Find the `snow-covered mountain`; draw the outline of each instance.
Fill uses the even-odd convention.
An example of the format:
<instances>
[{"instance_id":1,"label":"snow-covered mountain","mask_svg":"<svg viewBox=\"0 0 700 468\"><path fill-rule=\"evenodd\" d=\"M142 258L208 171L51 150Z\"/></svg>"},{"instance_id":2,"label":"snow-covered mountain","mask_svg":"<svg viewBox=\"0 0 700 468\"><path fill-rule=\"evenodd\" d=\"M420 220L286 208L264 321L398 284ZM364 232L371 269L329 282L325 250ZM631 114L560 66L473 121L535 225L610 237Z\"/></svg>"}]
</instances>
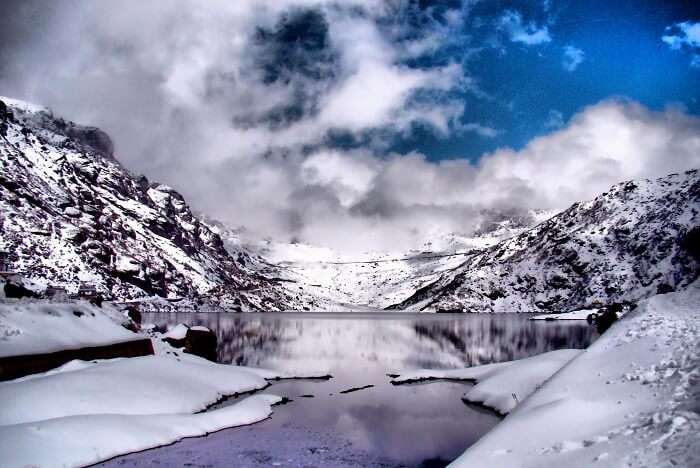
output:
<instances>
[{"instance_id":1,"label":"snow-covered mountain","mask_svg":"<svg viewBox=\"0 0 700 468\"><path fill-rule=\"evenodd\" d=\"M344 255L323 247L246 239L239 232L192 213L182 196L171 188L131 174L114 158L110 137L94 127L83 127L55 116L47 109L0 97L0 250L9 251L13 264L31 288L39 292L53 284L75 292L81 282L92 283L103 293L118 300L156 296L202 300L233 310L313 310L317 311L393 309L488 312L523 311L563 311L605 303L634 300L685 286L697 277L700 228L700 179L697 170L660 179L622 183L592 201L580 203L559 214L548 212L486 213L484 223L473 233L438 237L410 252Z\"/></svg>"},{"instance_id":2,"label":"snow-covered mountain","mask_svg":"<svg viewBox=\"0 0 700 468\"><path fill-rule=\"evenodd\" d=\"M108 136L97 128L80 126L57 117L47 109L6 98L0 98L0 249L9 252L14 269L19 270L32 289L41 292L50 284L75 292L81 282L92 283L100 292L116 299L141 298L151 296L175 298L209 298L214 302L235 310L274 310L296 308L300 302L253 269L248 268L244 257L233 257L226 251L220 236L193 215L183 197L172 188L131 175L113 156L113 146Z\"/></svg>"},{"instance_id":3,"label":"snow-covered mountain","mask_svg":"<svg viewBox=\"0 0 700 468\"><path fill-rule=\"evenodd\" d=\"M438 311L499 312L565 311L616 302L633 301L656 294L683 288L697 278L700 270L700 171L694 170L681 174L674 174L654 180L643 180L618 184L594 200L575 204L564 212L513 238L468 255L460 265L441 274L437 280L419 289L410 297L395 304L392 308Z\"/></svg>"},{"instance_id":4,"label":"snow-covered mountain","mask_svg":"<svg viewBox=\"0 0 700 468\"><path fill-rule=\"evenodd\" d=\"M349 253L339 252L329 248L299 243L292 244L274 241L270 239L262 240L249 236L244 229L229 229L219 223L209 221L213 230L220 234L228 251L252 268L264 275L278 280L278 285L292 293L301 294L313 310L340 311L348 310L365 311L383 309L409 297L419 288L439 278L441 274L462 264L465 256L523 232L556 213L549 211L524 211L509 213L485 213L483 219L487 220L470 235L450 234L436 237L425 243L421 248L408 251Z\"/></svg>"}]
</instances>

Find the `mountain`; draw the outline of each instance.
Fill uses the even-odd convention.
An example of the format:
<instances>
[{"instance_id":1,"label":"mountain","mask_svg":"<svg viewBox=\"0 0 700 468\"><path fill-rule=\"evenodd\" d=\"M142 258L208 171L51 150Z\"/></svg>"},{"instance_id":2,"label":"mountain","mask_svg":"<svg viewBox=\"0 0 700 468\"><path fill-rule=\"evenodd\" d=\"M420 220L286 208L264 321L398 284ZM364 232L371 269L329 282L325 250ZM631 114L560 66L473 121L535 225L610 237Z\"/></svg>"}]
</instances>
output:
<instances>
[{"instance_id":1,"label":"mountain","mask_svg":"<svg viewBox=\"0 0 700 468\"><path fill-rule=\"evenodd\" d=\"M94 284L102 294L117 300L154 298L185 299L185 307L202 302L230 310L359 310L398 309L431 311L506 312L564 311L615 302L634 301L647 296L684 287L699 275L700 187L698 171L620 184L593 200L577 204L553 217L551 212L483 213L484 221L474 233L433 238L420 249L398 254L376 253L348 256L321 247L242 238L241 232L193 214L182 195L170 187L131 174L115 159L112 142L103 131L62 120L47 109L0 97L0 250L9 251L14 267L21 272L26 286L42 295L48 286L59 286L75 293L82 282Z\"/></svg>"},{"instance_id":2,"label":"mountain","mask_svg":"<svg viewBox=\"0 0 700 468\"><path fill-rule=\"evenodd\" d=\"M226 251L221 237L193 215L184 198L172 188L131 175L114 157L112 143L108 136L97 128L80 126L55 116L47 109L6 98L0 98L0 249L9 253L15 269L20 271L26 284L40 294L51 284L75 293L82 282L93 284L101 292L109 297L122 300L152 297L205 299L233 310L278 310L298 307L302 302L247 265L245 255L233 257Z\"/></svg>"},{"instance_id":3,"label":"mountain","mask_svg":"<svg viewBox=\"0 0 700 468\"><path fill-rule=\"evenodd\" d=\"M593 200L576 204L558 215L521 234L480 251L472 252L457 266L441 274L438 279L423 286L408 298L394 304L389 308L431 311L506 312L565 311L618 302L633 301L653 295L683 288L697 278L700 271L700 173L694 170L681 174L672 174L663 178L621 183Z\"/></svg>"},{"instance_id":4,"label":"mountain","mask_svg":"<svg viewBox=\"0 0 700 468\"><path fill-rule=\"evenodd\" d=\"M241 257L247 265L264 275L275 278L281 288L287 289L292 294L301 294L316 310L335 311L374 311L385 308L412 295L421 286L438 278L440 274L461 264L467 254L477 249L482 249L527 230L555 213L546 211L522 211L507 212L486 212L481 215L483 221L473 233L459 235L455 234L437 236L426 242L421 248L407 251L385 252L342 253L329 248L298 243L290 244L269 239L263 240L250 235L244 228L230 229L219 223L209 221L211 228L220 234L228 251L236 258Z\"/></svg>"}]
</instances>

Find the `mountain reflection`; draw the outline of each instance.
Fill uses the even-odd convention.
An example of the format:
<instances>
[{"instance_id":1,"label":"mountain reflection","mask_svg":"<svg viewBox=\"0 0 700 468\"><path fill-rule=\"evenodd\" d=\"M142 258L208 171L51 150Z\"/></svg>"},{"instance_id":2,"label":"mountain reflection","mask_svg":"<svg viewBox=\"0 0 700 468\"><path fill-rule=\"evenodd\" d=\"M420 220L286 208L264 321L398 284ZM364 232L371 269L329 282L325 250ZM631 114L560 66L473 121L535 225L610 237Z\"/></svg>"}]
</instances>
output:
<instances>
[{"instance_id":1,"label":"mountain reflection","mask_svg":"<svg viewBox=\"0 0 700 468\"><path fill-rule=\"evenodd\" d=\"M206 326L217 333L219 362L239 365L269 367L286 371L344 369L371 366L392 370L469 366L518 359L561 348L585 348L597 338L596 330L583 322L555 322L529 321L527 315L516 314L416 315L381 314L372 316L365 314L199 314L183 313L179 314L146 314L145 320L161 325L173 325L181 323Z\"/></svg>"}]
</instances>

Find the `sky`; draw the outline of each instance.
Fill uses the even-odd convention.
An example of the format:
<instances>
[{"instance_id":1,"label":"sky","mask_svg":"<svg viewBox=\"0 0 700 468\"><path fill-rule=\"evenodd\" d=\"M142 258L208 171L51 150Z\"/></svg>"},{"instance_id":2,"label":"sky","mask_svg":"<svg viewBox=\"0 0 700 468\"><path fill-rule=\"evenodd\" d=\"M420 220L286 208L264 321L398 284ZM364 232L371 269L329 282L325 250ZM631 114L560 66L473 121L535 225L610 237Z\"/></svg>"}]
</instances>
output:
<instances>
[{"instance_id":1,"label":"sky","mask_svg":"<svg viewBox=\"0 0 700 468\"><path fill-rule=\"evenodd\" d=\"M573 202L592 198L619 181L700 167L700 7L697 2L639 1L315 0L170 0L102 2L83 0L4 0L0 24L0 94L45 105L73 121L100 126L114 138L117 158L131 171L170 185L182 192L195 209L257 238L298 241L352 251L418 249L428 240L451 233L469 235L495 219L536 209L564 209Z\"/></svg>"}]
</instances>

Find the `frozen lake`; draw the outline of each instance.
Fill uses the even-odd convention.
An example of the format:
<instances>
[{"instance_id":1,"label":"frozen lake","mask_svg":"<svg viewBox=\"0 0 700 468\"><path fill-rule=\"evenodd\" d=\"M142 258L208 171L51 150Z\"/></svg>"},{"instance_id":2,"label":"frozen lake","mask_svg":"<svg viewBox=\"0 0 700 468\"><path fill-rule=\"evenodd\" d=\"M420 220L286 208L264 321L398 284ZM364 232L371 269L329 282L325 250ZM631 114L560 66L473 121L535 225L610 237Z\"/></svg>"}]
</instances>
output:
<instances>
[{"instance_id":1,"label":"frozen lake","mask_svg":"<svg viewBox=\"0 0 700 468\"><path fill-rule=\"evenodd\" d=\"M328 381L298 380L276 382L264 391L289 398L292 402L276 408L271 419L255 425L221 431L204 438L190 439L169 446L117 458L99 466L217 466L256 467L260 466L319 467L443 467L499 422L499 417L487 410L463 404L461 397L471 384L441 381L415 385L392 386L386 374L417 368L452 368L518 359L561 348L585 348L597 338L595 330L584 321L564 322L530 321L528 315L508 314L487 315L471 314L420 315L396 313L348 314L184 314L145 314L144 321L164 325L185 324L207 326L219 336L219 362L289 371L326 371L334 377ZM366 386L372 387L346 393L342 392Z\"/></svg>"}]
</instances>

